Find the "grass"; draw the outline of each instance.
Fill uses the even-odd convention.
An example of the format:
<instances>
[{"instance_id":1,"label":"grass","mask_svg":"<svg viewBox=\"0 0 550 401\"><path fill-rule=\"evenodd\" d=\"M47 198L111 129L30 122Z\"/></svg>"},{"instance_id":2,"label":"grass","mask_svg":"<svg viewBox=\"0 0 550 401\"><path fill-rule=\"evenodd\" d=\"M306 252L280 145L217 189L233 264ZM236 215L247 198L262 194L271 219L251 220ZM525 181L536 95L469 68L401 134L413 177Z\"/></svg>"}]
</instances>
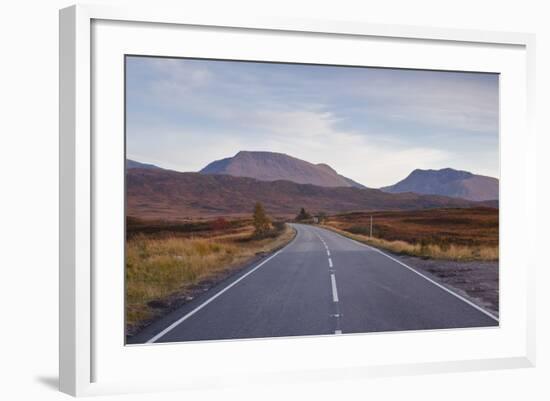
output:
<instances>
[{"instance_id":1,"label":"grass","mask_svg":"<svg viewBox=\"0 0 550 401\"><path fill-rule=\"evenodd\" d=\"M396 253L427 258L466 261L480 260L485 261L494 261L499 259L498 238L498 210L487 208L476 208L474 209L440 209L413 211L395 212L353 213L331 216L325 225L341 234L361 242ZM373 236L370 237L370 215L373 215Z\"/></svg>"},{"instance_id":2,"label":"grass","mask_svg":"<svg viewBox=\"0 0 550 401\"><path fill-rule=\"evenodd\" d=\"M200 237L181 235L177 232L170 234L166 231L162 235L134 234L126 240L126 320L127 332L130 333L141 327L146 322L162 314L173 302L191 295L194 287L206 281L213 282L226 276L260 253L269 252L283 245L293 237L294 231L289 226L281 225L270 237L255 239L252 235L252 226L242 226L236 233L234 229L212 231L210 237Z\"/></svg>"}]
</instances>

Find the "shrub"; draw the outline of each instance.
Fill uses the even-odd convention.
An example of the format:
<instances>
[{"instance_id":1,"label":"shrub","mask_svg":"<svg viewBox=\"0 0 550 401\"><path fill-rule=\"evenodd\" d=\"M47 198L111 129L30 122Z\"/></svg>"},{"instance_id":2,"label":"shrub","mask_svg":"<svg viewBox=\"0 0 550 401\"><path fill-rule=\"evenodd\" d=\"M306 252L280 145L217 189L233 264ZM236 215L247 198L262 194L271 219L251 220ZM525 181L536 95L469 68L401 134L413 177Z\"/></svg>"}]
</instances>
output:
<instances>
[{"instance_id":1,"label":"shrub","mask_svg":"<svg viewBox=\"0 0 550 401\"><path fill-rule=\"evenodd\" d=\"M298 221L303 221L311 219L311 215L310 214L306 212L305 208L301 208L301 209L299 213L296 217L295 220Z\"/></svg>"},{"instance_id":2,"label":"shrub","mask_svg":"<svg viewBox=\"0 0 550 401\"><path fill-rule=\"evenodd\" d=\"M255 230L253 235L259 237L268 233L271 228L271 222L266 214L262 204L259 202L257 202L254 209L253 216L253 223Z\"/></svg>"}]
</instances>

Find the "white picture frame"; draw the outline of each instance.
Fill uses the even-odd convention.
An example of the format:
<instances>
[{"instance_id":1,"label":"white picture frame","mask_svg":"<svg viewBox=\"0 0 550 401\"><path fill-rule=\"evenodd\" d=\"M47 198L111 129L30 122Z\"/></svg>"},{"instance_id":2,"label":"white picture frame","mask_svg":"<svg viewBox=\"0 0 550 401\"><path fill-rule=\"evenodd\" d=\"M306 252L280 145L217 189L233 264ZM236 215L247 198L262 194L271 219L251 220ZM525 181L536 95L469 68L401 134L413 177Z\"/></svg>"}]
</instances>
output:
<instances>
[{"instance_id":1,"label":"white picture frame","mask_svg":"<svg viewBox=\"0 0 550 401\"><path fill-rule=\"evenodd\" d=\"M95 253L94 236L104 226L96 194L103 184L96 179L107 170L97 162L108 144L94 138L94 127L102 126L95 119L102 115L95 107L92 96L102 96L92 84L93 75L102 69L101 62L94 58L109 38L116 58L133 35L125 36L119 32L131 29L134 35L153 25L158 35L170 35L173 29L190 27L216 31L216 35L230 35L224 32L271 35L276 44L277 35L338 38L344 42L368 39L411 43L456 46L457 51L477 48L481 55L487 48L510 49L506 56L494 62L492 72L508 68L521 95L517 101L521 110L511 110L504 121L501 139L505 144L502 155L502 201L506 215L502 231L532 227L536 218L534 170L535 137L532 127L535 35L520 33L492 32L407 26L379 25L357 22L301 20L268 18L248 20L188 14L180 10L170 11L152 8L133 8L121 9L104 6L79 5L60 10L60 390L71 395L85 395L198 388L223 385L236 379L221 368L215 375L197 368L187 376L151 377L146 380L111 373L103 378L100 366L108 363L118 369L120 360L108 360L106 344L111 340L123 347L122 338L107 340L101 306L94 301L94 294L104 277L94 271L95 262L103 256ZM246 373L243 379L260 383L266 381L324 380L328 378L357 377L534 366L535 356L534 321L534 264L529 251L534 241L528 237L535 230L526 230L524 239L516 245L525 255L517 276L505 276L502 286L504 292L514 284L518 289L506 305L517 305L498 330L513 333L498 340L494 331L463 331L459 333L383 334L376 336L345 336L331 341L326 361L300 365L293 369L285 369L285 360L270 360L273 356L266 355L264 367L256 366L256 372L248 371L244 365L252 355L269 346L282 356L292 350L292 339L239 341L201 344L187 347L185 351L190 358L197 358L198 352L235 352L243 355L240 371ZM467 357L420 360L413 354L399 362L382 354L370 360L337 360L330 349L368 346L367 342L380 342L384 336L392 336L392 342L417 341L421 344L438 336L444 336L451 341L503 341L493 350L471 352ZM147 358L149 362L172 359L167 350L177 344L135 349L126 362ZM312 356L325 344L322 339L310 338L300 343L300 349ZM431 68L452 69L452 61L442 61ZM98 39L94 42L94 24L104 23L106 28L96 33ZM149 42L139 46L153 46L160 36L148 35ZM406 68L422 67L412 59L410 64L391 65ZM513 136L509 127L519 128L521 135ZM507 152L514 149L518 160L512 160ZM121 150L114 141L113 155ZM509 250L508 258L512 261L516 254ZM508 56L513 66L503 65ZM517 172L511 173L510 165L515 165ZM507 244L515 238L502 238ZM515 190L516 185L522 185L522 191ZM170 52L168 47L158 52ZM387 60L377 65L387 66ZM109 185L118 185L116 179ZM343 49L341 57L347 57Z\"/></svg>"}]
</instances>

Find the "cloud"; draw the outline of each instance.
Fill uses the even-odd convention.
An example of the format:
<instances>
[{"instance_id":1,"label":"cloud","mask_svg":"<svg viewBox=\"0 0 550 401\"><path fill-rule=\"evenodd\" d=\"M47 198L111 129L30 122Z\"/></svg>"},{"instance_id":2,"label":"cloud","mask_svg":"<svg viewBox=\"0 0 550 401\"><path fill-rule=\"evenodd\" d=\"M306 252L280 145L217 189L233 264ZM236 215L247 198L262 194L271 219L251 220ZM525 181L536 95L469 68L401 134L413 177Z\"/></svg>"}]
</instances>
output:
<instances>
[{"instance_id":1,"label":"cloud","mask_svg":"<svg viewBox=\"0 0 550 401\"><path fill-rule=\"evenodd\" d=\"M337 127L338 119L328 112L278 112L270 111L256 115L248 121L255 135L244 136L230 131L223 134L184 130L173 127L154 128L161 139L148 152L154 158L146 158L139 154L140 143L136 141L128 144L128 154L138 159L181 171L197 171L212 161L234 155L241 150L270 151L284 153L314 163L326 163L337 169L339 173L371 187L378 187L394 183L410 173L412 164L418 168L432 168L448 159L448 154L441 150L419 147L412 147L394 140L389 141L377 136L370 137L352 132L341 131ZM136 137L147 137L153 128L142 127L144 135L136 135Z\"/></svg>"},{"instance_id":2,"label":"cloud","mask_svg":"<svg viewBox=\"0 0 550 401\"><path fill-rule=\"evenodd\" d=\"M241 150L264 150L282 152L315 163L328 163L340 173L372 187L393 184L416 168L432 168L453 167L498 176L498 77L486 74L445 73L441 72L305 66L280 64L137 58L129 60L127 75L128 154L140 159L183 171L196 171L215 159L231 156Z\"/></svg>"},{"instance_id":3,"label":"cloud","mask_svg":"<svg viewBox=\"0 0 550 401\"><path fill-rule=\"evenodd\" d=\"M278 136L301 137L312 139L326 136L334 133L334 125L337 119L331 112L319 112L304 110L284 111L260 110L252 114L250 123L263 132Z\"/></svg>"}]
</instances>

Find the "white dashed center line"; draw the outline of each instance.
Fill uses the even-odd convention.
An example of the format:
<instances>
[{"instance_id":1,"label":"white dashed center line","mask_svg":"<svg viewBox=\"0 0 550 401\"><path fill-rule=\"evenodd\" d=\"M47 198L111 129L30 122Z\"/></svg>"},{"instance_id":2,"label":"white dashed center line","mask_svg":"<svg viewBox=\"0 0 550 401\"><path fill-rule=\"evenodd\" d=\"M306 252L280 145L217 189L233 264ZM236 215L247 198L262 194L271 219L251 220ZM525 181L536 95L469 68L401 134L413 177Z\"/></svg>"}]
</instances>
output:
<instances>
[{"instance_id":1,"label":"white dashed center line","mask_svg":"<svg viewBox=\"0 0 550 401\"><path fill-rule=\"evenodd\" d=\"M331 316L335 318L335 329L334 334L342 334L341 325L341 317L338 293L337 288L335 273L334 265L332 260L330 251L326 242L321 236L317 234L317 236L324 246L327 254L331 284L333 302L334 308L334 312Z\"/></svg>"},{"instance_id":2,"label":"white dashed center line","mask_svg":"<svg viewBox=\"0 0 550 401\"><path fill-rule=\"evenodd\" d=\"M335 275L333 274L331 274L332 293L333 298L333 302L339 302L337 290L336 283Z\"/></svg>"}]
</instances>

